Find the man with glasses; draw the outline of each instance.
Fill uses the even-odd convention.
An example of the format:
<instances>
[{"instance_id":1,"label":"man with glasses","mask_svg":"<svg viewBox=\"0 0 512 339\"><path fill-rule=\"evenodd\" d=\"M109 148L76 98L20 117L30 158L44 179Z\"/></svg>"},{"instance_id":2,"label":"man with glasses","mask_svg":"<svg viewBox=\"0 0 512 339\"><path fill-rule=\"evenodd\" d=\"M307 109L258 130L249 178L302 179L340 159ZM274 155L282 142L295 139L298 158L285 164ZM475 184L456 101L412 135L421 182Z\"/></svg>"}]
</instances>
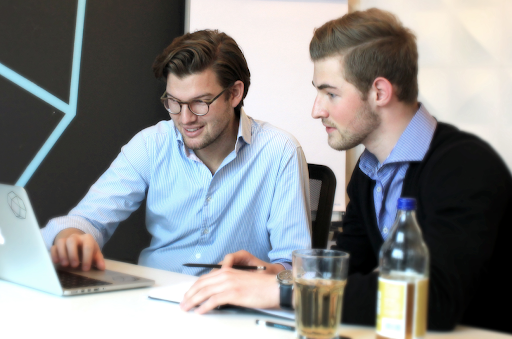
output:
<instances>
[{"instance_id":1,"label":"man with glasses","mask_svg":"<svg viewBox=\"0 0 512 339\"><path fill-rule=\"evenodd\" d=\"M205 273L203 268L183 267L184 263L218 263L228 253L245 250L268 263L267 271L276 273L288 267L293 249L310 247L309 181L306 161L300 145L291 135L268 124L248 117L242 108L250 83L250 74L245 58L235 41L224 33L206 30L178 37L156 59L153 65L155 77L165 79L167 86L161 100L171 117L171 121L163 121L138 133L121 151L110 167L91 188L85 197L67 216L52 219L42 231L54 263L89 270L92 265L104 270L105 265L101 250L103 245L111 236L120 222L138 208L146 196L146 226L152 237L150 246L141 252L139 259L141 265L194 275Z\"/></svg>"}]
</instances>

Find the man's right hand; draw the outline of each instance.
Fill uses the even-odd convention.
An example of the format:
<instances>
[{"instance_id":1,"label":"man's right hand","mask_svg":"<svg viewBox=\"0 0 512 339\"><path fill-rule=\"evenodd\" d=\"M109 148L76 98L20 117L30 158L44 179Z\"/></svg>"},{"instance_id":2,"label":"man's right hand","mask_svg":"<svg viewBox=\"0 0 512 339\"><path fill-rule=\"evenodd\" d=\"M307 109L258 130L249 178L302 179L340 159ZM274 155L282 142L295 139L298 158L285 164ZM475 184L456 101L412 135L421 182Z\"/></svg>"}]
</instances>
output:
<instances>
[{"instance_id":1,"label":"man's right hand","mask_svg":"<svg viewBox=\"0 0 512 339\"><path fill-rule=\"evenodd\" d=\"M98 244L92 236L74 228L70 228L62 231L57 235L51 248L51 254L52 260L55 264L59 264L64 267L69 267L76 268L81 264L81 268L83 271L87 271L93 266L101 270L105 270L105 261Z\"/></svg>"},{"instance_id":2,"label":"man's right hand","mask_svg":"<svg viewBox=\"0 0 512 339\"><path fill-rule=\"evenodd\" d=\"M229 268L235 265L261 266L265 266L267 270L257 271L255 272L259 273L264 273L273 275L277 275L280 271L284 270L284 266L280 264L273 264L265 262L259 259L250 253L244 250L241 250L234 253L228 254L224 257L223 261L219 262L219 264L222 264L222 268Z\"/></svg>"}]
</instances>

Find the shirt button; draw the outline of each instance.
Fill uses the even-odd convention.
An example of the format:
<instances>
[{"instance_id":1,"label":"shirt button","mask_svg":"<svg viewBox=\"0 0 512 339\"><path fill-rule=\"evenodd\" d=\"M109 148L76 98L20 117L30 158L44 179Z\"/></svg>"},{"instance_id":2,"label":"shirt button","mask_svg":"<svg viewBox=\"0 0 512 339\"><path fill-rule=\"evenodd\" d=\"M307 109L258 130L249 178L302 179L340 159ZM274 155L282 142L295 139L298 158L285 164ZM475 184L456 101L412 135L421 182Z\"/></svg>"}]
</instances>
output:
<instances>
[{"instance_id":1,"label":"shirt button","mask_svg":"<svg viewBox=\"0 0 512 339\"><path fill-rule=\"evenodd\" d=\"M388 233L388 230L385 226L383 229L383 233L386 234Z\"/></svg>"},{"instance_id":2,"label":"shirt button","mask_svg":"<svg viewBox=\"0 0 512 339\"><path fill-rule=\"evenodd\" d=\"M204 229L203 232L203 234L208 234L209 232L209 230L208 229Z\"/></svg>"},{"instance_id":3,"label":"shirt button","mask_svg":"<svg viewBox=\"0 0 512 339\"><path fill-rule=\"evenodd\" d=\"M202 254L198 253L194 256L198 259L202 256L200 255Z\"/></svg>"},{"instance_id":4,"label":"shirt button","mask_svg":"<svg viewBox=\"0 0 512 339\"><path fill-rule=\"evenodd\" d=\"M209 196L206 198L206 202L208 203L212 200L211 196Z\"/></svg>"},{"instance_id":5,"label":"shirt button","mask_svg":"<svg viewBox=\"0 0 512 339\"><path fill-rule=\"evenodd\" d=\"M377 192L381 192L381 187L377 187Z\"/></svg>"}]
</instances>

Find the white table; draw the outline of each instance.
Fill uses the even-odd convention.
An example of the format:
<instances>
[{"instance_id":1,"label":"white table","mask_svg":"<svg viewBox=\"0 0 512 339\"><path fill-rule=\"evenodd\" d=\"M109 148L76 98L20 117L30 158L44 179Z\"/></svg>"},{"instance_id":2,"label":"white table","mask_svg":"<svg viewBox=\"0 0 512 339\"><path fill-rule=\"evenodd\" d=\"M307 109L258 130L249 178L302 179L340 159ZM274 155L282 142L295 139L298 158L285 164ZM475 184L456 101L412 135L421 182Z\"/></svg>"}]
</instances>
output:
<instances>
[{"instance_id":1,"label":"white table","mask_svg":"<svg viewBox=\"0 0 512 339\"><path fill-rule=\"evenodd\" d=\"M192 312L184 313L177 304L148 299L149 288L67 297L58 297L0 280L0 338L152 338L260 338L271 339L276 338L289 339L296 338L293 332L254 325L256 319L264 319L281 323L294 324L292 322L250 311L230 310L216 311L200 316ZM156 281L155 287L166 286L177 282L191 280L190 276L113 261L107 259L107 268L149 278ZM500 339L512 337L504 334L460 326L453 333L428 333L427 338L465 339L478 338ZM371 339L375 337L373 328L352 326L342 326L341 333L354 339Z\"/></svg>"}]
</instances>

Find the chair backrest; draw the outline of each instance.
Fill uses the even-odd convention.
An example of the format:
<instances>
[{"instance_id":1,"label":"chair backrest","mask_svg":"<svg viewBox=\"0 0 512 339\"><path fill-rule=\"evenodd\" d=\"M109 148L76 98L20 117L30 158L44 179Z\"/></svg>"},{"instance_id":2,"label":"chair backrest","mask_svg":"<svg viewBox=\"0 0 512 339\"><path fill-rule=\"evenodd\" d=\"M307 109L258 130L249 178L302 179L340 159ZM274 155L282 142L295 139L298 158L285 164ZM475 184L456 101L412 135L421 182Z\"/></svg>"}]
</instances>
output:
<instances>
[{"instance_id":1,"label":"chair backrest","mask_svg":"<svg viewBox=\"0 0 512 339\"><path fill-rule=\"evenodd\" d=\"M313 164L308 164L310 189L310 200L312 220L312 248L325 249L327 246L330 226L331 224L332 214L336 184L336 178L332 170L328 166Z\"/></svg>"}]
</instances>

